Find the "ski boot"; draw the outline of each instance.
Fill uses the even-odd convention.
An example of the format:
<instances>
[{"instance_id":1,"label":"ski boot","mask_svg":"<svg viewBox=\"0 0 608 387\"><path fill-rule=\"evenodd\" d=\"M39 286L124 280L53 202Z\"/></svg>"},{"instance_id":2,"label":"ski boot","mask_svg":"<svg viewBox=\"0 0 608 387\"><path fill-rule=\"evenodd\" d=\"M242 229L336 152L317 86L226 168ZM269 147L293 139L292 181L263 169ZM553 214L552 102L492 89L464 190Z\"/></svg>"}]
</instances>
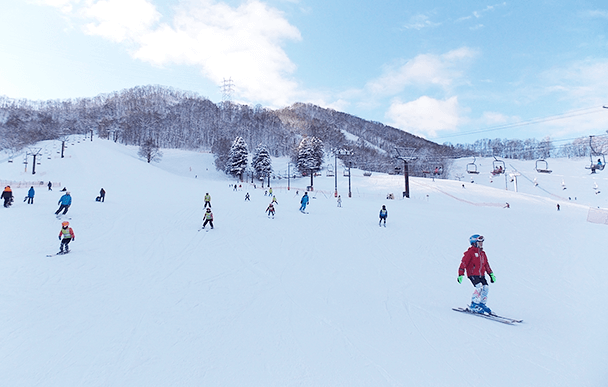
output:
<instances>
[{"instance_id":1,"label":"ski boot","mask_svg":"<svg viewBox=\"0 0 608 387\"><path fill-rule=\"evenodd\" d=\"M482 309L483 313L492 314L492 312L490 308L484 303L482 303L478 304L481 309Z\"/></svg>"},{"instance_id":2,"label":"ski boot","mask_svg":"<svg viewBox=\"0 0 608 387\"><path fill-rule=\"evenodd\" d=\"M473 312L482 314L484 313L484 309L482 308L481 304L473 302L471 302L471 304L469 307L469 309Z\"/></svg>"}]
</instances>

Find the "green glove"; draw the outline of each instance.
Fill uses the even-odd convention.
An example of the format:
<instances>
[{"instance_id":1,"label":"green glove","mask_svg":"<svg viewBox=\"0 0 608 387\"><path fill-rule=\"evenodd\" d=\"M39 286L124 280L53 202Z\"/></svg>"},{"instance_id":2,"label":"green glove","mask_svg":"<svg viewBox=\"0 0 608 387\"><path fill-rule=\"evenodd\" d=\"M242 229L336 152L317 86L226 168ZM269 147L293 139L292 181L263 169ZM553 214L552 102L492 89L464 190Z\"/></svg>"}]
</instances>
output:
<instances>
[{"instance_id":1,"label":"green glove","mask_svg":"<svg viewBox=\"0 0 608 387\"><path fill-rule=\"evenodd\" d=\"M459 275L457 279L458 283L461 284L464 276L463 275Z\"/></svg>"},{"instance_id":2,"label":"green glove","mask_svg":"<svg viewBox=\"0 0 608 387\"><path fill-rule=\"evenodd\" d=\"M496 278L494 274L495 273L491 273L489 274L491 279L491 283L494 283L496 280Z\"/></svg>"}]
</instances>

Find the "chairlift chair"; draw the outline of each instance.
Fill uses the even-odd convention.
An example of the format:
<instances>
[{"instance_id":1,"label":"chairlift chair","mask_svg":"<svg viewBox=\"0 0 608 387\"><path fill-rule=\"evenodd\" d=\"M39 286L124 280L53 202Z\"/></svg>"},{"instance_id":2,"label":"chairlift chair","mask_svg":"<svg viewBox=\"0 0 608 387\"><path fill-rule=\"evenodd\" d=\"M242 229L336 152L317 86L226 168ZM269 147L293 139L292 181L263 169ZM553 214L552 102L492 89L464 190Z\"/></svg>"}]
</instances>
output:
<instances>
[{"instance_id":1,"label":"chairlift chair","mask_svg":"<svg viewBox=\"0 0 608 387\"><path fill-rule=\"evenodd\" d=\"M467 164L466 168L466 172L470 174L479 174L479 172L475 163L476 158L474 158L473 162Z\"/></svg>"},{"instance_id":2,"label":"chairlift chair","mask_svg":"<svg viewBox=\"0 0 608 387\"><path fill-rule=\"evenodd\" d=\"M606 165L605 156L602 152L599 152L595 150L592 144L592 138L595 136L590 136L589 144L590 150L590 166L585 168L587 169L591 169L591 173L595 173L597 169L598 170L602 171ZM596 164L594 161L594 158L600 156L601 156L601 160L599 157Z\"/></svg>"},{"instance_id":3,"label":"chairlift chair","mask_svg":"<svg viewBox=\"0 0 608 387\"><path fill-rule=\"evenodd\" d=\"M536 163L535 168L537 172L542 173L550 173L553 171L548 169L548 165L547 161L543 159L540 159L536 161Z\"/></svg>"},{"instance_id":4,"label":"chairlift chair","mask_svg":"<svg viewBox=\"0 0 608 387\"><path fill-rule=\"evenodd\" d=\"M494 155L493 168L492 174L495 175L501 174L505 173L506 167L504 161L497 159Z\"/></svg>"}]
</instances>

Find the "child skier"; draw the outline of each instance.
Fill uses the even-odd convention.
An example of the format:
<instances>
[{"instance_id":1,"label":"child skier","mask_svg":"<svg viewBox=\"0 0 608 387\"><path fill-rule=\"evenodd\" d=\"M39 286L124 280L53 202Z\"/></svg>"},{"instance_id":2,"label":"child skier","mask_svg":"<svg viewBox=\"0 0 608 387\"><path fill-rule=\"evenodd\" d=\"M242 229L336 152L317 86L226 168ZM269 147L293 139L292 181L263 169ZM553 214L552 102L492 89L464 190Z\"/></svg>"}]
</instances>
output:
<instances>
[{"instance_id":1,"label":"child skier","mask_svg":"<svg viewBox=\"0 0 608 387\"><path fill-rule=\"evenodd\" d=\"M300 210L301 212L305 212L306 207L309 201L309 196L308 198L307 192L305 192L301 200L301 205Z\"/></svg>"},{"instance_id":2,"label":"child skier","mask_svg":"<svg viewBox=\"0 0 608 387\"><path fill-rule=\"evenodd\" d=\"M379 226L381 226L381 224L384 220L384 227L386 227L386 221L388 214L388 212L385 205L382 205L382 207L379 214L380 221L379 222Z\"/></svg>"},{"instance_id":3,"label":"child skier","mask_svg":"<svg viewBox=\"0 0 608 387\"><path fill-rule=\"evenodd\" d=\"M205 209L208 205L210 209L211 207L210 200L211 202L211 196L207 192L205 196L204 199L204 207Z\"/></svg>"},{"instance_id":4,"label":"child skier","mask_svg":"<svg viewBox=\"0 0 608 387\"><path fill-rule=\"evenodd\" d=\"M273 220L274 219L275 211L275 209L272 202L271 202L267 208L266 211L268 214L269 219L272 215Z\"/></svg>"},{"instance_id":5,"label":"child skier","mask_svg":"<svg viewBox=\"0 0 608 387\"><path fill-rule=\"evenodd\" d=\"M75 239L75 235L72 228L69 226L69 222L66 221L62 222L62 227L59 234L59 240L61 241L59 254L65 254L69 253L69 243Z\"/></svg>"},{"instance_id":6,"label":"child skier","mask_svg":"<svg viewBox=\"0 0 608 387\"><path fill-rule=\"evenodd\" d=\"M489 275L492 284L497 280L490 266L486 255L483 248L484 237L477 234L471 236L469 240L471 245L469 249L464 254L459 268L457 281L461 284L465 272L475 288L472 298L470 309L475 312L480 313L492 313L490 308L486 306L487 299L489 288L485 275L486 271Z\"/></svg>"},{"instance_id":7,"label":"child skier","mask_svg":"<svg viewBox=\"0 0 608 387\"><path fill-rule=\"evenodd\" d=\"M206 229L205 228L208 222L209 223L212 230L214 228L213 223L213 215L210 208L207 208L207 209L203 217L204 221L203 226L202 224L202 229Z\"/></svg>"}]
</instances>

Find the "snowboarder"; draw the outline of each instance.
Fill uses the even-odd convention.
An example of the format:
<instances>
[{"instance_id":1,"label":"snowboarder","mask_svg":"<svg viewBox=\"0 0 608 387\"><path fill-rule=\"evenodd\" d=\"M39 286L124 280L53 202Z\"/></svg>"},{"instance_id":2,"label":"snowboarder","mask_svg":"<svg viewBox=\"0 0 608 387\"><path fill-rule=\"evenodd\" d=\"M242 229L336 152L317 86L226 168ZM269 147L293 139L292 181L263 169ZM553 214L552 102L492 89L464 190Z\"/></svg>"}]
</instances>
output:
<instances>
[{"instance_id":1,"label":"snowboarder","mask_svg":"<svg viewBox=\"0 0 608 387\"><path fill-rule=\"evenodd\" d=\"M32 185L28 191L27 200L27 204L33 204L34 197L35 193L34 187Z\"/></svg>"},{"instance_id":2,"label":"snowboarder","mask_svg":"<svg viewBox=\"0 0 608 387\"><path fill-rule=\"evenodd\" d=\"M342 199L341 201L341 197L342 196L338 195L337 202L337 207L341 207Z\"/></svg>"},{"instance_id":3,"label":"snowboarder","mask_svg":"<svg viewBox=\"0 0 608 387\"><path fill-rule=\"evenodd\" d=\"M382 205L382 207L379 213L379 218L380 218L379 222L379 226L381 226L381 224L384 220L384 227L386 227L386 220L388 216L388 212L385 205Z\"/></svg>"},{"instance_id":4,"label":"snowboarder","mask_svg":"<svg viewBox=\"0 0 608 387\"><path fill-rule=\"evenodd\" d=\"M473 312L492 314L491 309L486 306L489 288L485 275L486 271L490 276L491 284L497 280L489 264L487 257L483 248L484 237L474 233L469 240L471 245L468 250L464 253L458 272L457 282L461 284L465 273L472 283L475 288L472 297L470 308Z\"/></svg>"},{"instance_id":5,"label":"snowboarder","mask_svg":"<svg viewBox=\"0 0 608 387\"><path fill-rule=\"evenodd\" d=\"M267 208L265 212L267 212L270 219L271 215L274 220L275 210L275 209L272 202L271 202Z\"/></svg>"},{"instance_id":6,"label":"snowboarder","mask_svg":"<svg viewBox=\"0 0 608 387\"><path fill-rule=\"evenodd\" d=\"M210 208L207 208L207 209L203 217L204 221L203 226L202 224L202 229L206 229L205 228L208 222L209 223L212 230L214 228L213 223L213 215Z\"/></svg>"},{"instance_id":7,"label":"snowboarder","mask_svg":"<svg viewBox=\"0 0 608 387\"><path fill-rule=\"evenodd\" d=\"M250 194L247 192L245 196L245 201L250 201Z\"/></svg>"},{"instance_id":8,"label":"snowboarder","mask_svg":"<svg viewBox=\"0 0 608 387\"><path fill-rule=\"evenodd\" d=\"M301 212L305 212L306 207L309 201L309 196L308 198L307 192L305 192L301 200L301 205L300 210Z\"/></svg>"},{"instance_id":9,"label":"snowboarder","mask_svg":"<svg viewBox=\"0 0 608 387\"><path fill-rule=\"evenodd\" d=\"M1 198L4 199L4 207L7 208L12 204L13 200L13 195L10 186L6 186L3 192L2 193Z\"/></svg>"},{"instance_id":10,"label":"snowboarder","mask_svg":"<svg viewBox=\"0 0 608 387\"><path fill-rule=\"evenodd\" d=\"M58 237L61 242L60 246L60 250L59 254L65 254L70 251L68 246L70 242L75 240L75 235L72 228L68 226L70 222L64 221Z\"/></svg>"},{"instance_id":11,"label":"snowboarder","mask_svg":"<svg viewBox=\"0 0 608 387\"><path fill-rule=\"evenodd\" d=\"M106 191L102 188L101 188L99 197L101 202L104 202L105 201L105 197Z\"/></svg>"},{"instance_id":12,"label":"snowboarder","mask_svg":"<svg viewBox=\"0 0 608 387\"><path fill-rule=\"evenodd\" d=\"M58 205L60 205L59 209L55 212L55 215L59 215L59 214L63 209L63 216L67 213L70 206L72 202L72 199L69 191L65 191L67 192L62 196L58 202Z\"/></svg>"},{"instance_id":13,"label":"snowboarder","mask_svg":"<svg viewBox=\"0 0 608 387\"><path fill-rule=\"evenodd\" d=\"M204 207L205 209L208 205L210 209L211 207L210 200L211 202L211 196L207 192L205 196L204 199Z\"/></svg>"}]
</instances>

